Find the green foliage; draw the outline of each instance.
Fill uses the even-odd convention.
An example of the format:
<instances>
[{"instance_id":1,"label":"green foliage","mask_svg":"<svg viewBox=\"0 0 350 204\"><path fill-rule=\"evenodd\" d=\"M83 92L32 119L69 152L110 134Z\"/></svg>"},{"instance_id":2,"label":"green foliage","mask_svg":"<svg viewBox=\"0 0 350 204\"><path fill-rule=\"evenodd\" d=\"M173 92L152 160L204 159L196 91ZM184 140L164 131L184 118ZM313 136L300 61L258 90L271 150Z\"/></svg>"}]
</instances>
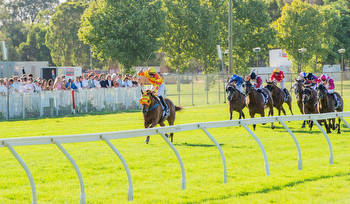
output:
<instances>
[{"instance_id":1,"label":"green foliage","mask_svg":"<svg viewBox=\"0 0 350 204\"><path fill-rule=\"evenodd\" d=\"M45 42L45 36L47 32L47 28L43 25L39 24L34 24L30 29L27 36L27 41L20 44L19 47L18 52L21 59L21 60L26 61L49 61L51 65L52 63L50 52L48 48L46 47Z\"/></svg>"},{"instance_id":2,"label":"green foliage","mask_svg":"<svg viewBox=\"0 0 350 204\"><path fill-rule=\"evenodd\" d=\"M325 30L325 26L323 17L316 6L307 3L300 0L295 0L290 4L286 4L283 8L281 17L274 23L277 32L276 39L279 45L286 50L290 59L291 59L294 65L298 62L305 64L305 62L308 62L312 57L315 54L321 49ZM298 51L299 48L306 48L308 52L306 52L301 55Z\"/></svg>"},{"instance_id":3,"label":"green foliage","mask_svg":"<svg viewBox=\"0 0 350 204\"><path fill-rule=\"evenodd\" d=\"M132 66L141 64L146 61L149 55L159 49L158 39L165 29L164 18L164 13L161 9L162 5L161 1L157 1L146 0L142 1L136 0L125 0L121 1L109 0L98 0L90 3L89 7L85 12L82 18L82 25L79 34L80 39L91 46L95 56L102 60L110 58L118 61L125 66L124 72L131 72Z\"/></svg>"},{"instance_id":4,"label":"green foliage","mask_svg":"<svg viewBox=\"0 0 350 204\"><path fill-rule=\"evenodd\" d=\"M77 34L80 27L80 20L83 13L87 5L79 2L68 2L61 4L57 7L55 12L51 19L46 36L46 45L50 50L52 61L58 66L85 66L89 64L89 56L90 54L89 47L79 40Z\"/></svg>"},{"instance_id":5,"label":"green foliage","mask_svg":"<svg viewBox=\"0 0 350 204\"><path fill-rule=\"evenodd\" d=\"M8 8L12 17L13 18L20 21L24 22L24 21L28 20L32 23L34 23L40 11L48 10L52 10L58 5L59 1L60 0L11 0L7 5Z\"/></svg>"},{"instance_id":6,"label":"green foliage","mask_svg":"<svg viewBox=\"0 0 350 204\"><path fill-rule=\"evenodd\" d=\"M223 31L223 20L227 18L223 15L224 2L219 0L211 1L205 1L195 0L191 1L181 0L176 1L166 0L165 2L165 6L167 10L167 16L166 21L167 25L167 29L162 38L162 51L166 53L168 57L167 60L173 68L178 68L180 72L184 72L189 66L190 59L195 59L203 66L203 71L211 72L217 68L217 57L216 44L222 44L223 40L221 35Z\"/></svg>"}]
</instances>

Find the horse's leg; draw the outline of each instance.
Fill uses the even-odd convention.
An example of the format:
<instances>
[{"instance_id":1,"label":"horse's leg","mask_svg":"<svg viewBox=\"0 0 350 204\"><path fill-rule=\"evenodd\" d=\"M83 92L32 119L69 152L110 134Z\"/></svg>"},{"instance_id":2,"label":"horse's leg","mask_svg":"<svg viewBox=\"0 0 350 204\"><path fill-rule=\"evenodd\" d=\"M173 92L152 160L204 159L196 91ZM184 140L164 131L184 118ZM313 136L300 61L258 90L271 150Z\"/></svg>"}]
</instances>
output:
<instances>
[{"instance_id":1,"label":"horse's leg","mask_svg":"<svg viewBox=\"0 0 350 204\"><path fill-rule=\"evenodd\" d=\"M255 113L250 112L251 119L252 118L254 118L255 114ZM256 125L254 123L253 125L253 129L255 130L256 129Z\"/></svg>"},{"instance_id":2,"label":"horse's leg","mask_svg":"<svg viewBox=\"0 0 350 204\"><path fill-rule=\"evenodd\" d=\"M233 112L231 108L230 111L230 115L229 120L232 120L232 112Z\"/></svg>"},{"instance_id":3,"label":"horse's leg","mask_svg":"<svg viewBox=\"0 0 350 204\"><path fill-rule=\"evenodd\" d=\"M282 111L285 116L286 114L286 112L282 104Z\"/></svg>"},{"instance_id":4,"label":"horse's leg","mask_svg":"<svg viewBox=\"0 0 350 204\"><path fill-rule=\"evenodd\" d=\"M165 121L163 121L159 123L161 127L162 127L166 126L164 122ZM169 138L169 135L167 134L164 135Z\"/></svg>"},{"instance_id":5,"label":"horse's leg","mask_svg":"<svg viewBox=\"0 0 350 204\"><path fill-rule=\"evenodd\" d=\"M304 120L301 128L305 128L306 126L306 121Z\"/></svg>"},{"instance_id":6,"label":"horse's leg","mask_svg":"<svg viewBox=\"0 0 350 204\"><path fill-rule=\"evenodd\" d=\"M243 119L245 119L245 115L242 109L241 112Z\"/></svg>"},{"instance_id":7,"label":"horse's leg","mask_svg":"<svg viewBox=\"0 0 350 204\"><path fill-rule=\"evenodd\" d=\"M338 125L338 129L337 133L340 134L341 132L341 128L340 130L341 126L340 128L341 119L339 117L338 119L338 123L337 127Z\"/></svg>"},{"instance_id":8,"label":"horse's leg","mask_svg":"<svg viewBox=\"0 0 350 204\"><path fill-rule=\"evenodd\" d=\"M149 123L145 121L144 124L145 129L149 128L150 127L150 123ZM151 136L147 136L144 142L147 144L149 143L150 137Z\"/></svg>"},{"instance_id":9,"label":"horse's leg","mask_svg":"<svg viewBox=\"0 0 350 204\"><path fill-rule=\"evenodd\" d=\"M332 120L333 130L336 130L337 128L336 123L336 119L334 117Z\"/></svg>"},{"instance_id":10,"label":"horse's leg","mask_svg":"<svg viewBox=\"0 0 350 204\"><path fill-rule=\"evenodd\" d=\"M329 120L327 125L327 120L326 119L322 121L324 122L327 133L331 133L331 129L330 131L331 128L331 125Z\"/></svg>"},{"instance_id":11,"label":"horse's leg","mask_svg":"<svg viewBox=\"0 0 350 204\"><path fill-rule=\"evenodd\" d=\"M269 116L273 116L273 105L270 105L269 112ZM275 127L273 121L271 124L271 128L274 129ZM279 115L280 113L280 108L279 110Z\"/></svg>"},{"instance_id":12,"label":"horse's leg","mask_svg":"<svg viewBox=\"0 0 350 204\"><path fill-rule=\"evenodd\" d=\"M174 124L175 119L175 115L174 113L173 117L170 117L167 119L169 126L173 126ZM173 143L174 132L173 134L171 131L170 136L171 142Z\"/></svg>"},{"instance_id":13,"label":"horse's leg","mask_svg":"<svg viewBox=\"0 0 350 204\"><path fill-rule=\"evenodd\" d=\"M292 110L292 105L290 100L287 104L288 104L289 108L290 111L293 116L294 114Z\"/></svg>"}]
</instances>

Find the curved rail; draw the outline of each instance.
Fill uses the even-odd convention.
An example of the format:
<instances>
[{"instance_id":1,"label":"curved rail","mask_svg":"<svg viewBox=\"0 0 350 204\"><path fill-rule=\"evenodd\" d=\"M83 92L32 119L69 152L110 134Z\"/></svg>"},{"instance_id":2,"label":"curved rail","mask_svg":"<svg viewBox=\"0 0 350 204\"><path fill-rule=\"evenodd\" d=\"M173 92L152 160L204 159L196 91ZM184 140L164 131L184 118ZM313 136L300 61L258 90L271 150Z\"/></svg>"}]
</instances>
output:
<instances>
[{"instance_id":1,"label":"curved rail","mask_svg":"<svg viewBox=\"0 0 350 204\"><path fill-rule=\"evenodd\" d=\"M56 140L54 139L52 139L52 143L56 144L56 145L62 152L70 162L73 166L79 179L81 193L80 198L80 202L81 204L85 204L86 202L86 197L82 175L78 166L74 160L61 144Z\"/></svg>"},{"instance_id":2,"label":"curved rail","mask_svg":"<svg viewBox=\"0 0 350 204\"><path fill-rule=\"evenodd\" d=\"M37 196L36 189L33 177L29 169L23 160L19 155L13 148L10 143L9 144L6 140L4 143L5 147L6 145L10 151L14 156L19 163L20 163L22 167L25 171L28 178L30 182L32 194L32 202L33 204L37 204Z\"/></svg>"},{"instance_id":3,"label":"curved rail","mask_svg":"<svg viewBox=\"0 0 350 204\"><path fill-rule=\"evenodd\" d=\"M263 154L265 166L265 170L266 176L269 176L270 175L269 166L267 155L265 150L261 142L257 136L256 136L254 132L252 132L250 128L245 124L242 124L243 127L249 132L252 137L253 135L253 137L258 144Z\"/></svg>"},{"instance_id":4,"label":"curved rail","mask_svg":"<svg viewBox=\"0 0 350 204\"><path fill-rule=\"evenodd\" d=\"M181 189L184 190L186 189L186 184L185 171L183 163L179 153L175 147L169 140L165 135L163 132L158 131L158 132L170 147L172 149L176 156L180 165L181 169L182 178L181 181Z\"/></svg>"},{"instance_id":5,"label":"curved rail","mask_svg":"<svg viewBox=\"0 0 350 204\"><path fill-rule=\"evenodd\" d=\"M334 163L333 154L332 144L331 143L327 133L325 131L322 127L318 122L317 120L312 117L311 118L312 120L318 127L323 134L325 138L327 141L329 148L329 163L332 164Z\"/></svg>"},{"instance_id":6,"label":"curved rail","mask_svg":"<svg viewBox=\"0 0 350 204\"><path fill-rule=\"evenodd\" d=\"M224 154L222 149L220 145L215 139L208 131L208 130L202 127L200 127L206 134L210 139L216 146L218 149L220 153L221 159L222 157L223 171L223 182L226 183L227 183L227 173L226 162Z\"/></svg>"},{"instance_id":7,"label":"curved rail","mask_svg":"<svg viewBox=\"0 0 350 204\"><path fill-rule=\"evenodd\" d=\"M116 148L109 140L110 139L104 138L106 137L101 136L101 138L113 151L118 157L122 163L127 174L128 180L128 186L129 184L128 193L128 200L131 201L133 200L133 187L131 175L130 170L125 160L121 154Z\"/></svg>"}]
</instances>

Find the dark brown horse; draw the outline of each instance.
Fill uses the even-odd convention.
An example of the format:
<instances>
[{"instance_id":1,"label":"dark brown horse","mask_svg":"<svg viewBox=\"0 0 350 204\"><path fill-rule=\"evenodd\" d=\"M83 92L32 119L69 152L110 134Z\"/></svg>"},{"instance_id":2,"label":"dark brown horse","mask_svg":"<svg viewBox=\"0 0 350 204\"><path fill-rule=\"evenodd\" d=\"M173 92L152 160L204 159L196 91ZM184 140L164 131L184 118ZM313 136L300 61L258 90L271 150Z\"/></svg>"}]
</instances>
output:
<instances>
[{"instance_id":1,"label":"dark brown horse","mask_svg":"<svg viewBox=\"0 0 350 204\"><path fill-rule=\"evenodd\" d=\"M300 80L296 79L295 86L295 92L296 96L297 104L301 113L304 114L303 107L302 96L303 98L303 84L304 84L303 80ZM302 128L305 128L305 125L306 121L303 121Z\"/></svg>"},{"instance_id":2,"label":"dark brown horse","mask_svg":"<svg viewBox=\"0 0 350 204\"><path fill-rule=\"evenodd\" d=\"M169 109L170 114L167 118L162 118L162 112L163 112L160 100L154 95L153 91L150 90L144 91L141 90L142 94L142 98L140 99L140 103L142 106L142 110L144 118L144 127L147 128L151 128L155 127L158 123L161 126L165 126L165 125L164 121L167 120L169 125L170 126L174 125L175 117L175 112L180 110L183 108L175 106L172 102L172 101L166 98L164 99ZM147 136L145 142L147 145L150 139L150 136ZM170 133L171 142L173 142L173 133Z\"/></svg>"},{"instance_id":3,"label":"dark brown horse","mask_svg":"<svg viewBox=\"0 0 350 204\"><path fill-rule=\"evenodd\" d=\"M329 94L327 90L323 84L319 84L318 88L317 86L318 101L319 99L318 108L319 113L339 112L343 112L343 100L339 93L335 92L334 93L339 100L339 104L337 104L336 100L332 94ZM338 129L337 133L341 134L340 127L341 120L342 119L338 118L338 123L339 124L335 125L335 120L334 118L332 119L328 119L328 127L325 119L324 121L327 131L327 133L331 133L330 128L334 129L332 130Z\"/></svg>"},{"instance_id":4,"label":"dark brown horse","mask_svg":"<svg viewBox=\"0 0 350 204\"><path fill-rule=\"evenodd\" d=\"M304 114L313 114L318 113L317 106L318 101L317 96L317 92L310 86L312 85L305 85L304 83L303 88L303 93L302 97L303 111ZM312 120L308 122L311 132L313 125L313 121Z\"/></svg>"},{"instance_id":5,"label":"dark brown horse","mask_svg":"<svg viewBox=\"0 0 350 204\"><path fill-rule=\"evenodd\" d=\"M230 120L232 120L232 112L235 111L239 113L239 119L243 118L241 117L245 118L245 116L243 112L244 107L246 106L245 101L245 95L238 90L234 84L228 84L226 87L227 97L228 102L229 100L229 108L230 116Z\"/></svg>"},{"instance_id":6,"label":"dark brown horse","mask_svg":"<svg viewBox=\"0 0 350 204\"><path fill-rule=\"evenodd\" d=\"M286 111L284 109L283 104L286 103L289 107L289 109L292 115L293 115L292 106L292 99L289 93L286 102L285 99L285 93L277 86L275 82L271 82L267 81L267 85L264 87L270 91L273 99L273 103L274 107L278 110L278 115L281 115L281 110L285 116L286 115Z\"/></svg>"},{"instance_id":7,"label":"dark brown horse","mask_svg":"<svg viewBox=\"0 0 350 204\"><path fill-rule=\"evenodd\" d=\"M273 99L270 92L266 89L262 89L262 90L268 96L268 100L266 104L264 103L264 99L261 92L260 94L249 81L245 81L244 84L245 88L246 100L246 105L249 111L251 118L254 118L255 114L259 114L262 116L260 117L265 117L265 108L269 108L268 116L273 116ZM275 128L272 122L271 127L271 128ZM257 125L253 125L254 131L256 126Z\"/></svg>"}]
</instances>

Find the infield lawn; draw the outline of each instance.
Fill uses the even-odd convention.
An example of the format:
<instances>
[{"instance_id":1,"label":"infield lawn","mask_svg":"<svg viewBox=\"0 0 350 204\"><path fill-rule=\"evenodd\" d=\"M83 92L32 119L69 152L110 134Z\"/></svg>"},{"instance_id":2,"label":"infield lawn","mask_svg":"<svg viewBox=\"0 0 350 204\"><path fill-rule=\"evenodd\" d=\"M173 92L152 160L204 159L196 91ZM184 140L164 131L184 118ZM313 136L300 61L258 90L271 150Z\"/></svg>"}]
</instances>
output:
<instances>
[{"instance_id":1,"label":"infield lawn","mask_svg":"<svg viewBox=\"0 0 350 204\"><path fill-rule=\"evenodd\" d=\"M266 150L270 165L271 176L265 176L263 156L258 146L250 135L241 127L208 129L221 145L226 157L228 176L228 184L222 184L222 165L218 150L203 132L197 130L175 134L174 144L179 151L185 166L187 182L187 188L184 192L180 188L181 175L179 165L173 152L159 136L152 136L149 145L143 144L144 138L123 139L112 141L125 158L131 170L134 188L134 203L331 203L350 203L350 131L343 126L342 134L333 133L329 135L334 148L334 165L329 165L328 161L329 151L326 141L316 126L312 132L300 128L301 122L286 123L292 130L300 142L303 159L303 170L297 170L297 150L290 135L278 123L275 130L270 130L270 124L257 126L256 134L261 140ZM63 145L77 162L83 175L87 196L87 203L127 203L127 177L121 163L104 142L91 142L90 143L68 144ZM20 154L31 170L37 187L38 203L79 203L80 188L73 167L55 145L42 145L39 146L15 147L16 151ZM138 129L143 128L143 118L140 112L100 115L92 115L52 119L0 122L1 138L76 134ZM0 148L0 203L31 203L31 192L29 182L24 171L6 148ZM189 108L177 113L176 124L210 121L226 120L228 116L227 104ZM294 103L294 112L299 113ZM350 106L346 106L345 110L350 110Z\"/></svg>"}]
</instances>

